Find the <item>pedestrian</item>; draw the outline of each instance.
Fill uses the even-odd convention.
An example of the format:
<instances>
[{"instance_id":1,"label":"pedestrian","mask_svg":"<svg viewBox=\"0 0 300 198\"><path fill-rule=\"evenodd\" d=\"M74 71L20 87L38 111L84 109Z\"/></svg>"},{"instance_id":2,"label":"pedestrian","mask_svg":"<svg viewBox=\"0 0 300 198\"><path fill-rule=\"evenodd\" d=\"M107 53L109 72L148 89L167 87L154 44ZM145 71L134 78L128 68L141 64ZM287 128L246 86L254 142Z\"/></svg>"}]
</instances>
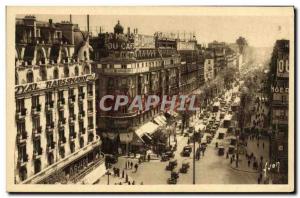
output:
<instances>
[{"instance_id":1,"label":"pedestrian","mask_svg":"<svg viewBox=\"0 0 300 198\"><path fill-rule=\"evenodd\" d=\"M135 164L134 168L135 166L135 172L137 172L138 166L138 164Z\"/></svg>"},{"instance_id":2,"label":"pedestrian","mask_svg":"<svg viewBox=\"0 0 300 198\"><path fill-rule=\"evenodd\" d=\"M264 141L262 145L262 146L264 150L264 145L265 147L264 143Z\"/></svg>"},{"instance_id":3,"label":"pedestrian","mask_svg":"<svg viewBox=\"0 0 300 198\"><path fill-rule=\"evenodd\" d=\"M132 170L133 166L133 162L130 163L130 167Z\"/></svg>"},{"instance_id":4,"label":"pedestrian","mask_svg":"<svg viewBox=\"0 0 300 198\"><path fill-rule=\"evenodd\" d=\"M124 178L125 172L123 169L122 174L122 178Z\"/></svg>"},{"instance_id":5,"label":"pedestrian","mask_svg":"<svg viewBox=\"0 0 300 198\"><path fill-rule=\"evenodd\" d=\"M260 184L261 180L259 176L258 179L258 184Z\"/></svg>"},{"instance_id":6,"label":"pedestrian","mask_svg":"<svg viewBox=\"0 0 300 198\"><path fill-rule=\"evenodd\" d=\"M232 156L230 159L230 164L232 164L233 160Z\"/></svg>"},{"instance_id":7,"label":"pedestrian","mask_svg":"<svg viewBox=\"0 0 300 198\"><path fill-rule=\"evenodd\" d=\"M125 165L125 169L129 168L128 167L128 162L126 160Z\"/></svg>"},{"instance_id":8,"label":"pedestrian","mask_svg":"<svg viewBox=\"0 0 300 198\"><path fill-rule=\"evenodd\" d=\"M150 155L148 153L148 163L150 160Z\"/></svg>"},{"instance_id":9,"label":"pedestrian","mask_svg":"<svg viewBox=\"0 0 300 198\"><path fill-rule=\"evenodd\" d=\"M125 181L127 184L128 180L128 175L126 174Z\"/></svg>"},{"instance_id":10,"label":"pedestrian","mask_svg":"<svg viewBox=\"0 0 300 198\"><path fill-rule=\"evenodd\" d=\"M226 155L226 159L230 158L229 157L229 153L227 151Z\"/></svg>"},{"instance_id":11,"label":"pedestrian","mask_svg":"<svg viewBox=\"0 0 300 198\"><path fill-rule=\"evenodd\" d=\"M257 142L257 147L259 147L259 142Z\"/></svg>"},{"instance_id":12,"label":"pedestrian","mask_svg":"<svg viewBox=\"0 0 300 198\"><path fill-rule=\"evenodd\" d=\"M205 150L204 148L202 151L203 156L204 156Z\"/></svg>"},{"instance_id":13,"label":"pedestrian","mask_svg":"<svg viewBox=\"0 0 300 198\"><path fill-rule=\"evenodd\" d=\"M132 182L128 181L128 185L131 185L131 183Z\"/></svg>"},{"instance_id":14,"label":"pedestrian","mask_svg":"<svg viewBox=\"0 0 300 198\"><path fill-rule=\"evenodd\" d=\"M216 148L218 148L218 142L216 142Z\"/></svg>"}]
</instances>

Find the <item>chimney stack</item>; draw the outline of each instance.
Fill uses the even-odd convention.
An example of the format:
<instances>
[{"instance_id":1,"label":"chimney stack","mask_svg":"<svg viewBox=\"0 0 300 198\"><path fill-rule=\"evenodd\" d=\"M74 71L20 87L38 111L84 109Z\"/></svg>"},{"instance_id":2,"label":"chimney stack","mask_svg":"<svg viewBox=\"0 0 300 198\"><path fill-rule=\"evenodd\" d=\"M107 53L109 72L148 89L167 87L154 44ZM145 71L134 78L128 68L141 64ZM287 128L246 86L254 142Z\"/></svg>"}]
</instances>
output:
<instances>
[{"instance_id":1,"label":"chimney stack","mask_svg":"<svg viewBox=\"0 0 300 198\"><path fill-rule=\"evenodd\" d=\"M72 25L72 15L70 13L70 22Z\"/></svg>"}]
</instances>

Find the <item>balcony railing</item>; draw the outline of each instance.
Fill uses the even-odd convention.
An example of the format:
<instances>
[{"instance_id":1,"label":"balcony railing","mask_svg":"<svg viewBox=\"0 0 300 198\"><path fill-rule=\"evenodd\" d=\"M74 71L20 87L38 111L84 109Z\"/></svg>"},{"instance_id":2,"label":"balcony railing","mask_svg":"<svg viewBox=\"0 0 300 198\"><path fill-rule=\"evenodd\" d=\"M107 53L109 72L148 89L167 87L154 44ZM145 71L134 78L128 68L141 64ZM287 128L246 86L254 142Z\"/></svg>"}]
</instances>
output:
<instances>
[{"instance_id":1,"label":"balcony railing","mask_svg":"<svg viewBox=\"0 0 300 198\"><path fill-rule=\"evenodd\" d=\"M46 123L46 130L48 131L52 131L52 130L54 127L54 122L53 121L49 123Z\"/></svg>"},{"instance_id":2,"label":"balcony railing","mask_svg":"<svg viewBox=\"0 0 300 198\"><path fill-rule=\"evenodd\" d=\"M43 150L41 147L33 151L33 159L37 159L42 155L43 151Z\"/></svg>"},{"instance_id":3,"label":"balcony railing","mask_svg":"<svg viewBox=\"0 0 300 198\"><path fill-rule=\"evenodd\" d=\"M83 110L79 112L79 115L83 117L85 117L85 111Z\"/></svg>"},{"instance_id":4,"label":"balcony railing","mask_svg":"<svg viewBox=\"0 0 300 198\"><path fill-rule=\"evenodd\" d=\"M74 122L76 119L76 115L74 114L72 115L70 115L69 120L69 122Z\"/></svg>"},{"instance_id":5,"label":"balcony railing","mask_svg":"<svg viewBox=\"0 0 300 198\"><path fill-rule=\"evenodd\" d=\"M77 135L77 133L75 132L71 133L70 134L70 138L69 136L71 142L72 141L75 139L76 139Z\"/></svg>"},{"instance_id":6,"label":"balcony railing","mask_svg":"<svg viewBox=\"0 0 300 198\"><path fill-rule=\"evenodd\" d=\"M61 118L63 119L59 119L59 125L63 125L66 124L66 118Z\"/></svg>"},{"instance_id":7,"label":"balcony railing","mask_svg":"<svg viewBox=\"0 0 300 198\"><path fill-rule=\"evenodd\" d=\"M35 137L39 137L42 132L42 127L40 126L36 128L33 128L32 131L32 136Z\"/></svg>"},{"instance_id":8,"label":"balcony railing","mask_svg":"<svg viewBox=\"0 0 300 198\"><path fill-rule=\"evenodd\" d=\"M66 137L64 136L59 138L59 142L60 146L61 146L66 143Z\"/></svg>"},{"instance_id":9,"label":"balcony railing","mask_svg":"<svg viewBox=\"0 0 300 198\"><path fill-rule=\"evenodd\" d=\"M28 162L29 158L28 154L26 154L22 156L20 154L18 158L18 163L20 166L24 165L24 163Z\"/></svg>"},{"instance_id":10,"label":"balcony railing","mask_svg":"<svg viewBox=\"0 0 300 198\"><path fill-rule=\"evenodd\" d=\"M54 101L49 101L51 102L47 102L45 105L45 110L47 111L51 111L53 109L54 105Z\"/></svg>"},{"instance_id":11,"label":"balcony railing","mask_svg":"<svg viewBox=\"0 0 300 198\"><path fill-rule=\"evenodd\" d=\"M81 100L82 101L85 97L85 93L80 93L79 92L78 97L79 102Z\"/></svg>"},{"instance_id":12,"label":"balcony railing","mask_svg":"<svg viewBox=\"0 0 300 198\"><path fill-rule=\"evenodd\" d=\"M21 110L16 112L16 118L19 119L24 118L22 117L26 116L27 110L26 108L22 108Z\"/></svg>"},{"instance_id":13,"label":"balcony railing","mask_svg":"<svg viewBox=\"0 0 300 198\"><path fill-rule=\"evenodd\" d=\"M18 144L25 142L26 141L28 137L28 133L25 131L21 132L20 131L17 135L17 143L20 143Z\"/></svg>"},{"instance_id":14,"label":"balcony railing","mask_svg":"<svg viewBox=\"0 0 300 198\"><path fill-rule=\"evenodd\" d=\"M51 143L47 144L47 151L48 153L53 151L53 150L55 147L55 142L52 141Z\"/></svg>"},{"instance_id":15,"label":"balcony railing","mask_svg":"<svg viewBox=\"0 0 300 198\"><path fill-rule=\"evenodd\" d=\"M41 110L41 104L39 104L37 105L32 107L32 114L34 115L40 112Z\"/></svg>"},{"instance_id":16,"label":"balcony railing","mask_svg":"<svg viewBox=\"0 0 300 198\"><path fill-rule=\"evenodd\" d=\"M91 129L94 129L94 124L89 124L88 127L89 131Z\"/></svg>"},{"instance_id":17,"label":"balcony railing","mask_svg":"<svg viewBox=\"0 0 300 198\"><path fill-rule=\"evenodd\" d=\"M69 98L69 103L71 99L72 102L75 102L75 97L76 99L75 95L70 95Z\"/></svg>"}]
</instances>

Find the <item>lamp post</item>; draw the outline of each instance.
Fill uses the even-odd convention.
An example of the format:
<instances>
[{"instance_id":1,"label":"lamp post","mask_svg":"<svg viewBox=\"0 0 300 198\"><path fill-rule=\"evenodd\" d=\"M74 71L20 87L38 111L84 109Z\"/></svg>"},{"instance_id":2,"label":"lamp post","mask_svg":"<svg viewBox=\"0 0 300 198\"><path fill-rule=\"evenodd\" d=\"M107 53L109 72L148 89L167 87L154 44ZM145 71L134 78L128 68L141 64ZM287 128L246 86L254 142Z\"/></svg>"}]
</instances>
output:
<instances>
[{"instance_id":1,"label":"lamp post","mask_svg":"<svg viewBox=\"0 0 300 198\"><path fill-rule=\"evenodd\" d=\"M108 176L107 185L109 185L110 184L109 179L109 177L111 174L109 170L107 170L106 175Z\"/></svg>"},{"instance_id":2,"label":"lamp post","mask_svg":"<svg viewBox=\"0 0 300 198\"><path fill-rule=\"evenodd\" d=\"M195 138L195 129L193 126L193 183L195 186L195 141L196 143Z\"/></svg>"}]
</instances>

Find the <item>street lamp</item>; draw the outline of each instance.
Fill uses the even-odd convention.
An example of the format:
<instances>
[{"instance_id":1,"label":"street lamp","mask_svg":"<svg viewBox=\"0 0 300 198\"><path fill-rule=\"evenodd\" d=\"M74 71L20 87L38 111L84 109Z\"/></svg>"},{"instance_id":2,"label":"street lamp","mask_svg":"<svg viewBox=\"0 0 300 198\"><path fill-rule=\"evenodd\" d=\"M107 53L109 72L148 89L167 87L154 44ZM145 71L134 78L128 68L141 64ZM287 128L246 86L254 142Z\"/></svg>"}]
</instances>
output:
<instances>
[{"instance_id":1,"label":"street lamp","mask_svg":"<svg viewBox=\"0 0 300 198\"><path fill-rule=\"evenodd\" d=\"M110 182L109 181L109 177L111 174L112 173L108 170L107 170L106 174L108 177L107 184L108 186Z\"/></svg>"},{"instance_id":2,"label":"street lamp","mask_svg":"<svg viewBox=\"0 0 300 198\"><path fill-rule=\"evenodd\" d=\"M195 129L193 126L193 183L195 186L195 141L196 143L195 138Z\"/></svg>"}]
</instances>

